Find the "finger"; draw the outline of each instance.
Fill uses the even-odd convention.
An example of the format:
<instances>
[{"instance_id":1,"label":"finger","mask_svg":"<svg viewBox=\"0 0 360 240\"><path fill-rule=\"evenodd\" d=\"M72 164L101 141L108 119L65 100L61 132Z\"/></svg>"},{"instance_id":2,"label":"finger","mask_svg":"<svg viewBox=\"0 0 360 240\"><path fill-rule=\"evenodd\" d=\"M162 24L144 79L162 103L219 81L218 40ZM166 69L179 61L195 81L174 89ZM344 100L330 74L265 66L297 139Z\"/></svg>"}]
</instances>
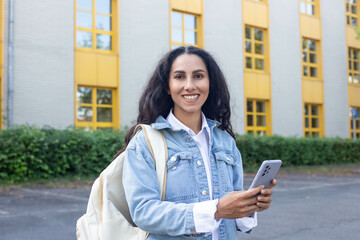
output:
<instances>
[{"instance_id":1,"label":"finger","mask_svg":"<svg viewBox=\"0 0 360 240\"><path fill-rule=\"evenodd\" d=\"M257 197L250 197L252 198L243 199L245 200L239 201L237 202L236 207L241 208L241 207L245 207L247 206L256 204L258 200L257 201Z\"/></svg>"},{"instance_id":2,"label":"finger","mask_svg":"<svg viewBox=\"0 0 360 240\"><path fill-rule=\"evenodd\" d=\"M243 191L244 197L249 198L254 196L258 194L258 192L259 194L261 190L264 189L264 185L259 186L257 187L244 192Z\"/></svg>"},{"instance_id":3,"label":"finger","mask_svg":"<svg viewBox=\"0 0 360 240\"><path fill-rule=\"evenodd\" d=\"M261 210L264 210L269 208L270 207L270 203L268 203L258 202L257 205Z\"/></svg>"},{"instance_id":4,"label":"finger","mask_svg":"<svg viewBox=\"0 0 360 240\"><path fill-rule=\"evenodd\" d=\"M273 179L270 186L270 189L276 186L277 182L276 179Z\"/></svg>"},{"instance_id":5,"label":"finger","mask_svg":"<svg viewBox=\"0 0 360 240\"><path fill-rule=\"evenodd\" d=\"M257 200L258 198L258 202L265 203L271 203L272 201L273 200L269 197L258 197Z\"/></svg>"},{"instance_id":6,"label":"finger","mask_svg":"<svg viewBox=\"0 0 360 240\"><path fill-rule=\"evenodd\" d=\"M270 196L273 194L273 190L271 189L264 189L262 190L261 191L261 195Z\"/></svg>"}]
</instances>

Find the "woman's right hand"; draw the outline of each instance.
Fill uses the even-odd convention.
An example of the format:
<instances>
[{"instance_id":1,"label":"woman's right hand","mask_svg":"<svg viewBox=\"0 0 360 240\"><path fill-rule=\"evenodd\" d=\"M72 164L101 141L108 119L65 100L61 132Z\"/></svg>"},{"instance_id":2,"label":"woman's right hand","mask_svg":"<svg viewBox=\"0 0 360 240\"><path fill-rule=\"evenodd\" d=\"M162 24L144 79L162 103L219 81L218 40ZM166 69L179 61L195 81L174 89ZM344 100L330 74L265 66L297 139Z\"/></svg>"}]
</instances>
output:
<instances>
[{"instance_id":1,"label":"woman's right hand","mask_svg":"<svg viewBox=\"0 0 360 240\"><path fill-rule=\"evenodd\" d=\"M217 210L215 213L215 219L225 218L228 219L234 219L251 216L259 207L256 205L257 201L256 195L261 192L264 186L260 186L246 191L234 191L229 193L220 199L217 205Z\"/></svg>"}]
</instances>

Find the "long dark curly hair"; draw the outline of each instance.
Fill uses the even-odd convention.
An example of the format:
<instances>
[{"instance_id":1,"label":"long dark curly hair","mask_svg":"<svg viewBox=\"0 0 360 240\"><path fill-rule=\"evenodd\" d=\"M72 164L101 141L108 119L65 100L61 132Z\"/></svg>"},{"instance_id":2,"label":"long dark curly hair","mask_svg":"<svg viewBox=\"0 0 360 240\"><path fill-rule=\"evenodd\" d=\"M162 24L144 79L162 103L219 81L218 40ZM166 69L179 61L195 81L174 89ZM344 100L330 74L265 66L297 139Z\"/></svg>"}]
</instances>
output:
<instances>
[{"instance_id":1,"label":"long dark curly hair","mask_svg":"<svg viewBox=\"0 0 360 240\"><path fill-rule=\"evenodd\" d=\"M204 50L193 46L186 47L179 47L167 53L159 62L155 70L145 88L140 99L138 110L139 112L136 124L130 128L126 136L124 148L115 155L117 156L125 150L133 134L136 125L141 124L150 124L154 123L157 117L161 115L166 118L174 104L172 99L168 92L169 88L169 81L171 68L174 61L177 57L183 54L194 54L200 57L204 62L208 71L209 77L209 94L207 99L202 107L202 111L206 117L220 122L219 128L227 132L235 139L230 120L231 113L230 106L230 95L225 78L222 72L212 56Z\"/></svg>"}]
</instances>

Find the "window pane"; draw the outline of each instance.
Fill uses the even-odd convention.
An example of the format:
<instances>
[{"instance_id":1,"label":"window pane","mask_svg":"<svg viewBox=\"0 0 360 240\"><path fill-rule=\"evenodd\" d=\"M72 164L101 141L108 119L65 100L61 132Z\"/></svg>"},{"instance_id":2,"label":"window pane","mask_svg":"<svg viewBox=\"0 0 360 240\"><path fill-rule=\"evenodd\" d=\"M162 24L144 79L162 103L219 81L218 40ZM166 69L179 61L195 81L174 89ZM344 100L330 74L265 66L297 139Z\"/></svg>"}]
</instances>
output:
<instances>
[{"instance_id":1,"label":"window pane","mask_svg":"<svg viewBox=\"0 0 360 240\"><path fill-rule=\"evenodd\" d=\"M309 46L309 50L312 51L316 51L316 42L311 40L308 40Z\"/></svg>"},{"instance_id":2,"label":"window pane","mask_svg":"<svg viewBox=\"0 0 360 240\"><path fill-rule=\"evenodd\" d=\"M305 128L309 128L309 118L305 118Z\"/></svg>"},{"instance_id":3,"label":"window pane","mask_svg":"<svg viewBox=\"0 0 360 240\"><path fill-rule=\"evenodd\" d=\"M311 128L319 128L319 119L317 118L311 118Z\"/></svg>"},{"instance_id":4,"label":"window pane","mask_svg":"<svg viewBox=\"0 0 360 240\"><path fill-rule=\"evenodd\" d=\"M97 14L96 17L96 28L101 30L110 31L112 30L111 19L111 17L109 16L101 15Z\"/></svg>"},{"instance_id":5,"label":"window pane","mask_svg":"<svg viewBox=\"0 0 360 240\"><path fill-rule=\"evenodd\" d=\"M255 40L259 41L263 41L263 31L262 30L254 29L254 34Z\"/></svg>"},{"instance_id":6,"label":"window pane","mask_svg":"<svg viewBox=\"0 0 360 240\"><path fill-rule=\"evenodd\" d=\"M265 110L265 102L259 101L257 101L256 104L256 112L259 113L263 113L267 112Z\"/></svg>"},{"instance_id":7,"label":"window pane","mask_svg":"<svg viewBox=\"0 0 360 240\"><path fill-rule=\"evenodd\" d=\"M253 117L253 115L247 115L247 126L254 126Z\"/></svg>"},{"instance_id":8,"label":"window pane","mask_svg":"<svg viewBox=\"0 0 360 240\"><path fill-rule=\"evenodd\" d=\"M257 131L257 133L256 131L257 135L262 136L266 135L266 132L264 131Z\"/></svg>"},{"instance_id":9,"label":"window pane","mask_svg":"<svg viewBox=\"0 0 360 240\"><path fill-rule=\"evenodd\" d=\"M359 74L354 74L353 83L360 83L360 78Z\"/></svg>"},{"instance_id":10,"label":"window pane","mask_svg":"<svg viewBox=\"0 0 360 240\"><path fill-rule=\"evenodd\" d=\"M77 120L81 122L90 122L92 121L93 111L92 113L92 108L90 107L84 107L80 106L78 107L77 108Z\"/></svg>"},{"instance_id":11,"label":"window pane","mask_svg":"<svg viewBox=\"0 0 360 240\"><path fill-rule=\"evenodd\" d=\"M353 81L352 74L350 72L348 78L349 83L352 83Z\"/></svg>"},{"instance_id":12,"label":"window pane","mask_svg":"<svg viewBox=\"0 0 360 240\"><path fill-rule=\"evenodd\" d=\"M347 18L347 23L349 26L350 22L350 16L345 17Z\"/></svg>"},{"instance_id":13,"label":"window pane","mask_svg":"<svg viewBox=\"0 0 360 240\"><path fill-rule=\"evenodd\" d=\"M355 17L351 17L351 24L354 26L358 26L358 19Z\"/></svg>"},{"instance_id":14,"label":"window pane","mask_svg":"<svg viewBox=\"0 0 360 240\"><path fill-rule=\"evenodd\" d=\"M307 53L305 52L302 53L303 57L303 62L307 62Z\"/></svg>"},{"instance_id":15,"label":"window pane","mask_svg":"<svg viewBox=\"0 0 360 240\"><path fill-rule=\"evenodd\" d=\"M194 31L189 30L185 30L185 43L188 44L196 45L197 43L197 33Z\"/></svg>"},{"instance_id":16,"label":"window pane","mask_svg":"<svg viewBox=\"0 0 360 240\"><path fill-rule=\"evenodd\" d=\"M111 0L96 0L96 12L105 13L107 14L111 14L112 11L111 10L112 6L111 8Z\"/></svg>"},{"instance_id":17,"label":"window pane","mask_svg":"<svg viewBox=\"0 0 360 240\"><path fill-rule=\"evenodd\" d=\"M318 106L316 106L312 105L311 108L311 115L316 116L320 115L319 114L318 110Z\"/></svg>"},{"instance_id":18,"label":"window pane","mask_svg":"<svg viewBox=\"0 0 360 240\"><path fill-rule=\"evenodd\" d=\"M264 70L264 60L262 59L257 59L256 57L255 62L255 68L258 70Z\"/></svg>"},{"instance_id":19,"label":"window pane","mask_svg":"<svg viewBox=\"0 0 360 240\"><path fill-rule=\"evenodd\" d=\"M101 89L97 89L97 104L110 104L111 106L112 102L112 90Z\"/></svg>"},{"instance_id":20,"label":"window pane","mask_svg":"<svg viewBox=\"0 0 360 240\"><path fill-rule=\"evenodd\" d=\"M304 109L305 113L303 114L308 115L309 113L309 105L306 105L305 103Z\"/></svg>"},{"instance_id":21,"label":"window pane","mask_svg":"<svg viewBox=\"0 0 360 240\"><path fill-rule=\"evenodd\" d=\"M265 127L266 125L266 120L265 116L256 116L257 123L255 124L258 126L260 126Z\"/></svg>"},{"instance_id":22,"label":"window pane","mask_svg":"<svg viewBox=\"0 0 360 240\"><path fill-rule=\"evenodd\" d=\"M310 3L308 3L307 6L307 14L311 15L315 15L315 9L314 5L313 5Z\"/></svg>"},{"instance_id":23,"label":"window pane","mask_svg":"<svg viewBox=\"0 0 360 240\"><path fill-rule=\"evenodd\" d=\"M246 57L246 68L252 69L252 58L248 57Z\"/></svg>"},{"instance_id":24,"label":"window pane","mask_svg":"<svg viewBox=\"0 0 360 240\"><path fill-rule=\"evenodd\" d=\"M184 24L185 26L183 27L190 29L197 29L196 22L196 17L192 15L184 14Z\"/></svg>"},{"instance_id":25,"label":"window pane","mask_svg":"<svg viewBox=\"0 0 360 240\"><path fill-rule=\"evenodd\" d=\"M172 28L171 34L172 42L177 42L182 43L182 30L177 28Z\"/></svg>"},{"instance_id":26,"label":"window pane","mask_svg":"<svg viewBox=\"0 0 360 240\"><path fill-rule=\"evenodd\" d=\"M315 78L316 76L317 78L317 68L315 67L310 67L310 76Z\"/></svg>"},{"instance_id":27,"label":"window pane","mask_svg":"<svg viewBox=\"0 0 360 240\"><path fill-rule=\"evenodd\" d=\"M317 63L316 56L316 54L311 53L309 54L310 58L310 63Z\"/></svg>"},{"instance_id":28,"label":"window pane","mask_svg":"<svg viewBox=\"0 0 360 240\"><path fill-rule=\"evenodd\" d=\"M307 66L303 66L303 74L304 76L308 76L308 70Z\"/></svg>"},{"instance_id":29,"label":"window pane","mask_svg":"<svg viewBox=\"0 0 360 240\"><path fill-rule=\"evenodd\" d=\"M353 50L353 59L358 60L359 58L359 51L355 50Z\"/></svg>"},{"instance_id":30,"label":"window pane","mask_svg":"<svg viewBox=\"0 0 360 240\"><path fill-rule=\"evenodd\" d=\"M85 12L81 11L77 11L77 17L76 22L77 20L77 26L80 27L88 28L92 28L92 13Z\"/></svg>"},{"instance_id":31,"label":"window pane","mask_svg":"<svg viewBox=\"0 0 360 240\"><path fill-rule=\"evenodd\" d=\"M92 10L92 0L77 0L77 8L79 9L88 10Z\"/></svg>"},{"instance_id":32,"label":"window pane","mask_svg":"<svg viewBox=\"0 0 360 240\"><path fill-rule=\"evenodd\" d=\"M251 39L251 29L247 27L245 29L245 38L247 39Z\"/></svg>"},{"instance_id":33,"label":"window pane","mask_svg":"<svg viewBox=\"0 0 360 240\"><path fill-rule=\"evenodd\" d=\"M356 119L355 124L356 129L360 129L360 120L357 120Z\"/></svg>"},{"instance_id":34,"label":"window pane","mask_svg":"<svg viewBox=\"0 0 360 240\"><path fill-rule=\"evenodd\" d=\"M310 137L310 132L305 132L305 137Z\"/></svg>"},{"instance_id":35,"label":"window pane","mask_svg":"<svg viewBox=\"0 0 360 240\"><path fill-rule=\"evenodd\" d=\"M360 70L359 67L359 62L354 62L354 69L355 71L359 71Z\"/></svg>"},{"instance_id":36,"label":"window pane","mask_svg":"<svg viewBox=\"0 0 360 240\"><path fill-rule=\"evenodd\" d=\"M171 47L172 50L176 48L181 47L181 45L176 45L172 44Z\"/></svg>"},{"instance_id":37,"label":"window pane","mask_svg":"<svg viewBox=\"0 0 360 240\"><path fill-rule=\"evenodd\" d=\"M97 110L97 122L112 122L112 108L104 108L98 107Z\"/></svg>"},{"instance_id":38,"label":"window pane","mask_svg":"<svg viewBox=\"0 0 360 240\"><path fill-rule=\"evenodd\" d=\"M319 137L319 133L317 132L313 132L312 135L312 137Z\"/></svg>"},{"instance_id":39,"label":"window pane","mask_svg":"<svg viewBox=\"0 0 360 240\"><path fill-rule=\"evenodd\" d=\"M303 49L304 50L308 49L307 48L307 42L304 38L303 41L303 45L302 43Z\"/></svg>"},{"instance_id":40,"label":"window pane","mask_svg":"<svg viewBox=\"0 0 360 240\"><path fill-rule=\"evenodd\" d=\"M177 12L172 12L171 15L171 22L172 26L182 27L182 14Z\"/></svg>"},{"instance_id":41,"label":"window pane","mask_svg":"<svg viewBox=\"0 0 360 240\"><path fill-rule=\"evenodd\" d=\"M245 43L245 51L249 53L253 52L252 51L251 47L251 45L252 47L251 42L247 41Z\"/></svg>"},{"instance_id":42,"label":"window pane","mask_svg":"<svg viewBox=\"0 0 360 240\"><path fill-rule=\"evenodd\" d=\"M92 88L80 87L78 87L77 94L77 102L80 103L86 103L91 104L92 102Z\"/></svg>"},{"instance_id":43,"label":"window pane","mask_svg":"<svg viewBox=\"0 0 360 240\"><path fill-rule=\"evenodd\" d=\"M247 112L253 112L253 101L247 101Z\"/></svg>"},{"instance_id":44,"label":"window pane","mask_svg":"<svg viewBox=\"0 0 360 240\"><path fill-rule=\"evenodd\" d=\"M306 11L306 6L305 2L300 2L300 7L301 13L304 13L305 15Z\"/></svg>"},{"instance_id":45,"label":"window pane","mask_svg":"<svg viewBox=\"0 0 360 240\"><path fill-rule=\"evenodd\" d=\"M352 68L352 62L350 61L348 61L348 66L350 71Z\"/></svg>"},{"instance_id":46,"label":"window pane","mask_svg":"<svg viewBox=\"0 0 360 240\"><path fill-rule=\"evenodd\" d=\"M96 45L97 49L107 50L111 50L111 44L112 40L110 35L102 34L97 34L96 37L97 37L96 40Z\"/></svg>"},{"instance_id":47,"label":"window pane","mask_svg":"<svg viewBox=\"0 0 360 240\"><path fill-rule=\"evenodd\" d=\"M263 44L257 43L255 43L255 53L258 54L264 55L264 53Z\"/></svg>"},{"instance_id":48,"label":"window pane","mask_svg":"<svg viewBox=\"0 0 360 240\"><path fill-rule=\"evenodd\" d=\"M80 47L92 48L92 33L88 32L81 31L77 31L77 36L76 34L77 40L77 46Z\"/></svg>"},{"instance_id":49,"label":"window pane","mask_svg":"<svg viewBox=\"0 0 360 240\"><path fill-rule=\"evenodd\" d=\"M353 14L357 14L357 9L356 5L352 5L351 7L351 11Z\"/></svg>"}]
</instances>

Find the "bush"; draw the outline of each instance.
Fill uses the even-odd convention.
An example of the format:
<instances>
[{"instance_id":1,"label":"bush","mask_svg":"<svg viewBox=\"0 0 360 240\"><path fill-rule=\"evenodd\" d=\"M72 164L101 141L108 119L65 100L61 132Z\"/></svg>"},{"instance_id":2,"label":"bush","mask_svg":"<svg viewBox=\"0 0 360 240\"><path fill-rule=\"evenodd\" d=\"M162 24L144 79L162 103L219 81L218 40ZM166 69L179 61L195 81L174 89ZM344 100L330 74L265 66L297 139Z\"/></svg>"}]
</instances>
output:
<instances>
[{"instance_id":1,"label":"bush","mask_svg":"<svg viewBox=\"0 0 360 240\"><path fill-rule=\"evenodd\" d=\"M24 181L30 179L45 179L68 175L83 175L90 176L98 175L111 161L115 153L122 148L124 144L125 132L97 131L90 132L72 129L60 130L45 128L41 129L30 126L19 126L0 130L0 181ZM284 166L312 165L346 163L360 163L360 141L354 142L348 139L330 138L289 138L278 136L237 136L236 143L242 155L244 167L258 167L264 159L281 159Z\"/></svg>"}]
</instances>

